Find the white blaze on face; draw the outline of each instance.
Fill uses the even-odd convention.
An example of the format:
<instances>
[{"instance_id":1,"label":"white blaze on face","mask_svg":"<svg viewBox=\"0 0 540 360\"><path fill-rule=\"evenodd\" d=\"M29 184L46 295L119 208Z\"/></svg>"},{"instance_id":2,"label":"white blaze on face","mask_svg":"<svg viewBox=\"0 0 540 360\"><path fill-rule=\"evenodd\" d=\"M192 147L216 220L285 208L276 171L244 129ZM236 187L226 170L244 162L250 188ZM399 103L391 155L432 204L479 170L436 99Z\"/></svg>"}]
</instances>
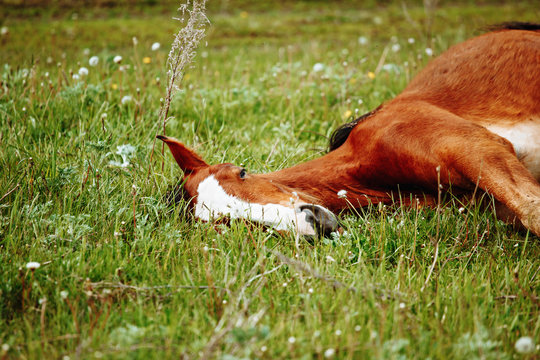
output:
<instances>
[{"instance_id":1,"label":"white blaze on face","mask_svg":"<svg viewBox=\"0 0 540 360\"><path fill-rule=\"evenodd\" d=\"M199 184L198 189L197 199L195 207L195 216L203 220L208 221L219 216L226 215L232 218L244 218L273 227L277 230L296 230L299 234L306 235L315 235L315 230L312 224L306 220L306 213L293 208L277 204L264 204L250 203L227 194L212 174Z\"/></svg>"}]
</instances>

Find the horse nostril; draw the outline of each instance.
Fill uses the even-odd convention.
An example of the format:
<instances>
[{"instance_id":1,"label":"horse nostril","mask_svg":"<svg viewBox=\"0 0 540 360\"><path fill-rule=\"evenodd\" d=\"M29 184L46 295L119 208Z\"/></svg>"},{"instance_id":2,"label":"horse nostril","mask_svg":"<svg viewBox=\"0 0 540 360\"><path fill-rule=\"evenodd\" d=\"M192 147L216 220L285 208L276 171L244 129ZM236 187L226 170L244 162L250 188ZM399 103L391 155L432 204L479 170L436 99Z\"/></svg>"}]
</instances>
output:
<instances>
[{"instance_id":1,"label":"horse nostril","mask_svg":"<svg viewBox=\"0 0 540 360\"><path fill-rule=\"evenodd\" d=\"M299 210L305 214L305 219L315 230L318 234L326 235L333 231L338 227L338 223L337 219L333 213L323 207L318 205L309 204L299 205Z\"/></svg>"}]
</instances>

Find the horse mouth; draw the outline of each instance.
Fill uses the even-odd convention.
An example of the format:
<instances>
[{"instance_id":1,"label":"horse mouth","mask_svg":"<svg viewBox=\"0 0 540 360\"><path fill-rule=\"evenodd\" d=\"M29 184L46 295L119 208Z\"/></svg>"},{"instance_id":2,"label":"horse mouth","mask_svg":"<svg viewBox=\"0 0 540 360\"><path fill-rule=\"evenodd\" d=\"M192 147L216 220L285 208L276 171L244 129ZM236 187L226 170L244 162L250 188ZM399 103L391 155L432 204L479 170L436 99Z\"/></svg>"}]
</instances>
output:
<instances>
[{"instance_id":1,"label":"horse mouth","mask_svg":"<svg viewBox=\"0 0 540 360\"><path fill-rule=\"evenodd\" d=\"M319 205L311 204L303 204L296 207L294 211L298 214L297 217L296 230L301 235L313 236L320 235L324 236L329 234L338 228L338 221L335 215L327 209Z\"/></svg>"}]
</instances>

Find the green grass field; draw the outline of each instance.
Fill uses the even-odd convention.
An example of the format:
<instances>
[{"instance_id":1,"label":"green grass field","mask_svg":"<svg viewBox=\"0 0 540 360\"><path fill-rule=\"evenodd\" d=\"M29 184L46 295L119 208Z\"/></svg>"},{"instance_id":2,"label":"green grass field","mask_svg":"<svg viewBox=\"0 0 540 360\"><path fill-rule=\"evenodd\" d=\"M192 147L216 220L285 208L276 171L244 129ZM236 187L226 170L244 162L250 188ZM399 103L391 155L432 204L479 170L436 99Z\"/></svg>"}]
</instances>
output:
<instances>
[{"instance_id":1,"label":"green grass field","mask_svg":"<svg viewBox=\"0 0 540 360\"><path fill-rule=\"evenodd\" d=\"M295 235L282 235L237 221L228 226L192 221L182 205L169 207L163 197L182 175L168 150L162 157L160 144L150 162L154 138L163 128L158 119L161 98L165 96L166 58L179 22L172 19L179 4L167 2L158 6L144 5L103 8L20 8L6 5L1 19L0 63L0 359L184 358L249 359L535 359L540 351L518 354L513 344L525 335L540 343L540 243L538 237L518 231L496 220L490 211L447 198L454 206L419 210L397 207L376 207L341 216L345 233L295 246ZM173 102L166 132L192 146L210 163L233 162L255 172L273 171L318 156L326 150L327 138L336 127L394 97L430 59L452 45L482 32L487 25L512 20L540 22L540 9L535 1L459 2L426 9L419 1L387 2L379 7L373 2L250 2L232 0L209 3L210 28ZM96 66L88 65L91 56L100 58ZM26 268L31 261L41 263L38 269ZM160 42L160 49L151 51L153 42Z\"/></svg>"}]
</instances>

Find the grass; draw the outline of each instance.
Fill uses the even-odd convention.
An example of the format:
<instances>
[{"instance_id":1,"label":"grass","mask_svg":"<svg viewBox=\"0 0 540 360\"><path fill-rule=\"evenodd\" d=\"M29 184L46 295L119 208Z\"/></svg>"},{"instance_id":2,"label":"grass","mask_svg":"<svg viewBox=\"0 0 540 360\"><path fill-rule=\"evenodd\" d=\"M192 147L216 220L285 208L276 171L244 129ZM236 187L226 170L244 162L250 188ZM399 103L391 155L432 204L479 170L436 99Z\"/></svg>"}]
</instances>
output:
<instances>
[{"instance_id":1,"label":"grass","mask_svg":"<svg viewBox=\"0 0 540 360\"><path fill-rule=\"evenodd\" d=\"M10 34L0 38L0 144L0 358L217 358L221 359L420 358L535 358L539 352L521 356L513 345L523 335L539 340L540 243L537 238L496 221L490 211L448 199L455 205L436 210L380 206L341 216L345 233L312 242L302 241L298 252L292 235L281 235L234 220L230 226L197 222L187 216L182 205L170 208L163 199L167 190L181 175L170 154L157 152L149 164L151 144L163 125L157 122L160 100L164 95L165 59L178 23L172 20L173 12L146 5L134 11L121 7L106 11L100 8L64 9L37 14L29 9L10 10L11 16L3 20ZM321 155L331 131L354 115L367 112L396 95L430 58L424 49L431 48L436 56L453 44L479 33L483 26L507 20L539 21L540 13L534 2L485 2L481 7L467 2L440 6L430 19L421 5L409 4L405 12L400 2L362 7L359 2L266 4L230 1L213 4L208 14L213 26L173 102L167 133L194 147L209 163L234 162L256 173L276 170ZM82 65L89 69L89 75L72 79ZM96 68L87 64L91 55L101 58ZM155 53L149 49L156 40L163 46ZM30 261L42 264L35 270L25 268ZM325 65L322 72L312 70L315 62ZM120 65L112 60L117 54L124 58ZM129 95L133 99L122 105L122 97ZM379 63L389 65L375 72Z\"/></svg>"}]
</instances>

